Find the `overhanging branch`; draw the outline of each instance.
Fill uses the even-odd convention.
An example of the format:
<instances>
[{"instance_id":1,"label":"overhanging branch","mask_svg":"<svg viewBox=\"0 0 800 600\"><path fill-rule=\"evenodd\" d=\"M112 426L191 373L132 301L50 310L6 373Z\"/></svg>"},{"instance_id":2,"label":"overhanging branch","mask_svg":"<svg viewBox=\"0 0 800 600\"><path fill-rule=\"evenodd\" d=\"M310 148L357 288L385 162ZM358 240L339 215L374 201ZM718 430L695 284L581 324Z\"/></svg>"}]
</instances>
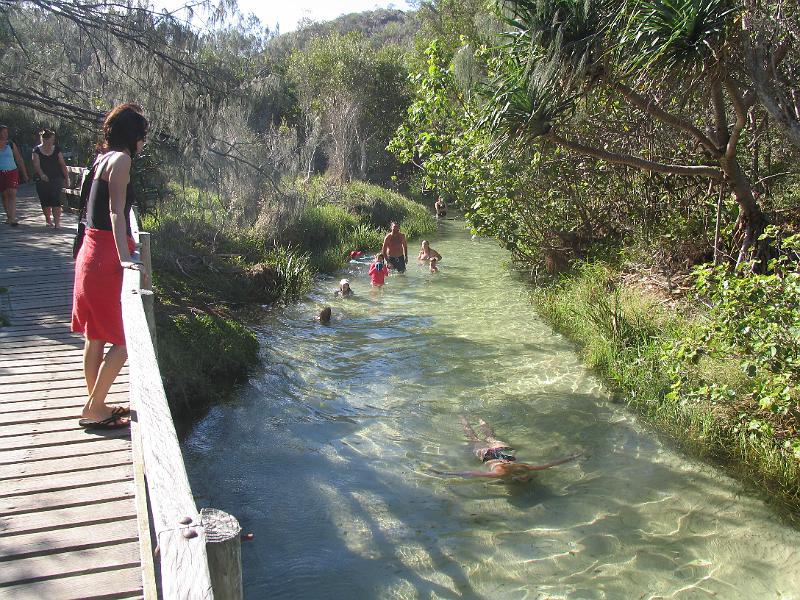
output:
<instances>
[{"instance_id":1,"label":"overhanging branch","mask_svg":"<svg viewBox=\"0 0 800 600\"><path fill-rule=\"evenodd\" d=\"M572 151L612 163L633 167L645 171L679 175L698 176L718 180L723 179L722 170L711 166L693 165L682 165L662 163L627 154L611 152L579 143L562 137L552 131L543 137L556 144Z\"/></svg>"}]
</instances>

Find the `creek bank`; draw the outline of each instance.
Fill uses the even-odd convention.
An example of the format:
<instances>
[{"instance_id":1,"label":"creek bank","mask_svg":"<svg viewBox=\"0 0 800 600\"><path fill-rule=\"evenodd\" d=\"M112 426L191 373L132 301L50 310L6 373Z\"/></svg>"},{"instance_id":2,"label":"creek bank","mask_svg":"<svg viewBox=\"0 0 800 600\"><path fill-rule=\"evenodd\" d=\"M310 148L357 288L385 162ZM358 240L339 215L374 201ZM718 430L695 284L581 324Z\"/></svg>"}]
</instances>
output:
<instances>
[{"instance_id":1,"label":"creek bank","mask_svg":"<svg viewBox=\"0 0 800 600\"><path fill-rule=\"evenodd\" d=\"M311 289L316 274L333 272L347 265L349 250L378 251L390 221L400 222L409 239L436 231L435 221L424 206L390 190L360 182L340 184L319 176L307 182L292 182L290 192L301 209L275 234L262 225L271 219L263 214L252 227L244 228L220 225L211 210L197 210L203 194L195 190L193 201L161 207L157 214L144 218L143 229L153 232L153 258L158 357L167 397L175 417L190 417L201 413L211 404L225 399L236 385L244 381L259 359L259 343L247 324L259 320L265 306L295 302Z\"/></svg>"},{"instance_id":2,"label":"creek bank","mask_svg":"<svg viewBox=\"0 0 800 600\"><path fill-rule=\"evenodd\" d=\"M725 334L710 326L721 320L717 306L709 308L689 299L676 304L636 283L631 275L624 276L618 267L598 262L581 264L552 284L541 286L532 294L535 307L544 320L579 346L586 363L633 409L692 452L710 460L755 487L795 525L800 524L800 489L797 444L797 411L777 409L770 401L770 388L775 386L775 373L761 371L757 358L732 345L724 346ZM797 388L787 386L790 403L796 403Z\"/></svg>"}]
</instances>

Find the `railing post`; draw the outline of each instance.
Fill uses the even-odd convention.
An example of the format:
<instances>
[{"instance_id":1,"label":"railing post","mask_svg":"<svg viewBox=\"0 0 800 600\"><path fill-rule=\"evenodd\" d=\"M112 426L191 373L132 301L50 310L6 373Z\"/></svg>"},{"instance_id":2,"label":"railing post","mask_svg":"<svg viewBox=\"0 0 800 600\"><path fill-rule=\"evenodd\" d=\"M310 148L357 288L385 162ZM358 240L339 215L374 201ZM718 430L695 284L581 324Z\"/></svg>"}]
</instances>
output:
<instances>
[{"instance_id":1,"label":"railing post","mask_svg":"<svg viewBox=\"0 0 800 600\"><path fill-rule=\"evenodd\" d=\"M209 571L215 600L243 600L241 557L241 527L235 517L221 510L210 508L203 508L200 512L200 522L205 531Z\"/></svg>"},{"instance_id":2,"label":"railing post","mask_svg":"<svg viewBox=\"0 0 800 600\"><path fill-rule=\"evenodd\" d=\"M151 247L150 243L151 239L150 233L139 231L140 259L144 266L141 280L140 289L146 292L151 292L142 294L142 300L146 318L154 350L157 357L157 347L156 330L154 310L154 297L152 293L152 270Z\"/></svg>"}]
</instances>

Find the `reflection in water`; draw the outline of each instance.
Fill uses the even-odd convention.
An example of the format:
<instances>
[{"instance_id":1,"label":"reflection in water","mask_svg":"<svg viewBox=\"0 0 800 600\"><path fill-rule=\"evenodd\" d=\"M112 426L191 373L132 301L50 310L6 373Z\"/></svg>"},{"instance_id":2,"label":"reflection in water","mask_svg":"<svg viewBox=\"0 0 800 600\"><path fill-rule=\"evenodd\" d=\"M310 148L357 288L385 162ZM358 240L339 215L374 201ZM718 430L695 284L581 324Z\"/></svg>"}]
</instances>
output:
<instances>
[{"instance_id":1,"label":"reflection in water","mask_svg":"<svg viewBox=\"0 0 800 600\"><path fill-rule=\"evenodd\" d=\"M570 346L541 323L531 311L525 287L502 264L507 255L489 242L471 240L458 224L448 220L433 245L444 255L438 275L412 263L406 275L391 275L384 290L370 289L365 263L352 263L348 273L356 299L332 299L338 277L322 283L306 303L275 311L259 328L265 364L233 402L214 408L189 436L184 451L199 504L211 505L235 514L256 539L242 547L247 598L369 599L374 598L800 598L796 533L779 523L759 499L747 496L735 481L666 447L605 393L579 363ZM519 460L535 463L583 450L582 459L539 473L533 483L515 484L434 477L427 469L460 470L480 468L462 434L458 414L484 417L515 449ZM323 326L313 319L323 304L333 305L332 324Z\"/></svg>"}]
</instances>

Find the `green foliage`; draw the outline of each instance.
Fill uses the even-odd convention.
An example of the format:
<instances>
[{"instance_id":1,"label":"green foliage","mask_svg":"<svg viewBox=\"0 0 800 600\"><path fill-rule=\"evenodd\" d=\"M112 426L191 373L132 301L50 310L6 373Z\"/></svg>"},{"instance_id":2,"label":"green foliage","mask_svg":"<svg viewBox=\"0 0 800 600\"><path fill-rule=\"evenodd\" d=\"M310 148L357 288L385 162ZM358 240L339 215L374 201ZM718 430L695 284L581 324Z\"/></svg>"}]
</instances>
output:
<instances>
[{"instance_id":1,"label":"green foliage","mask_svg":"<svg viewBox=\"0 0 800 600\"><path fill-rule=\"evenodd\" d=\"M343 267L351 250L377 252L381 247L386 230L392 221L398 222L409 239L435 232L435 221L424 207L394 192L362 182L341 184L325 177L316 177L306 183L296 182L296 189L305 200L306 207L295 221L290 224L280 237L281 244L296 247L309 254L315 269L324 272L331 272Z\"/></svg>"},{"instance_id":2,"label":"green foliage","mask_svg":"<svg viewBox=\"0 0 800 600\"><path fill-rule=\"evenodd\" d=\"M800 395L800 280L797 261L778 260L771 265L782 269L759 275L742 267L733 273L722 267L702 267L695 271L695 291L708 307L706 316L690 334L677 340L666 349L665 355L671 360L673 380L671 398L685 397L691 400L704 399L735 404L739 410L738 431L746 432L751 439L767 444L777 443L800 459L800 412L797 408ZM722 386L715 383L713 374L697 373L685 366L707 358L736 363L743 379L737 386ZM791 237L783 242L790 246L796 245L797 237Z\"/></svg>"},{"instance_id":3,"label":"green foliage","mask_svg":"<svg viewBox=\"0 0 800 600\"><path fill-rule=\"evenodd\" d=\"M258 362L258 341L253 333L233 320L206 313L192 312L181 314L171 314L162 310L156 310L158 356L166 392L174 412L195 411L212 401L223 397L232 384L246 379L248 370Z\"/></svg>"},{"instance_id":4,"label":"green foliage","mask_svg":"<svg viewBox=\"0 0 800 600\"><path fill-rule=\"evenodd\" d=\"M705 315L691 315L668 308L651 295L620 283L618 272L601 263L580 263L569 275L552 284L538 289L533 297L538 311L552 325L580 344L588 365L604 377L629 404L680 440L702 452L727 460L735 457L738 469L776 492L783 503L796 509L800 504L800 462L797 407L798 305L795 288L785 304L761 310L765 299L776 301L787 292L778 289L797 285L795 276L784 282L761 275L738 276L718 269L699 270L697 288L713 303Z\"/></svg>"},{"instance_id":5,"label":"green foliage","mask_svg":"<svg viewBox=\"0 0 800 600\"><path fill-rule=\"evenodd\" d=\"M719 52L738 9L728 0L674 0L668 1L628 0L626 9L620 11L621 29L618 60L630 70L647 69L656 69L662 72L684 73L691 74L699 70L705 61L713 58L715 52Z\"/></svg>"},{"instance_id":6,"label":"green foliage","mask_svg":"<svg viewBox=\"0 0 800 600\"><path fill-rule=\"evenodd\" d=\"M276 245L266 256L268 263L274 266L277 276L274 292L276 296L286 301L295 301L300 299L302 295L309 291L313 283L314 270L309 254L301 252L294 248Z\"/></svg>"}]
</instances>

